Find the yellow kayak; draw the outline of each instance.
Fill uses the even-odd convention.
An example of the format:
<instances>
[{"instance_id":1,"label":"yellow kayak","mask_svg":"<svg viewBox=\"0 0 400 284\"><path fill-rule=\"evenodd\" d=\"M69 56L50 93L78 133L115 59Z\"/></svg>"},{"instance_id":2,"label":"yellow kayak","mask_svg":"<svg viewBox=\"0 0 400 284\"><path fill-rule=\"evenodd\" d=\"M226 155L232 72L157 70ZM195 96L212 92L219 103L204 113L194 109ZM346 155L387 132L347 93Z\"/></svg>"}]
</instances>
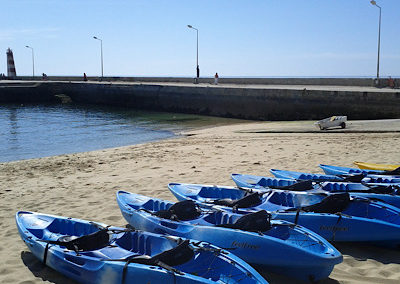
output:
<instances>
[{"instance_id":1,"label":"yellow kayak","mask_svg":"<svg viewBox=\"0 0 400 284\"><path fill-rule=\"evenodd\" d=\"M361 169L381 170L384 171L391 171L396 169L400 167L400 165L384 164L379 164L360 162L355 162L353 163Z\"/></svg>"}]
</instances>

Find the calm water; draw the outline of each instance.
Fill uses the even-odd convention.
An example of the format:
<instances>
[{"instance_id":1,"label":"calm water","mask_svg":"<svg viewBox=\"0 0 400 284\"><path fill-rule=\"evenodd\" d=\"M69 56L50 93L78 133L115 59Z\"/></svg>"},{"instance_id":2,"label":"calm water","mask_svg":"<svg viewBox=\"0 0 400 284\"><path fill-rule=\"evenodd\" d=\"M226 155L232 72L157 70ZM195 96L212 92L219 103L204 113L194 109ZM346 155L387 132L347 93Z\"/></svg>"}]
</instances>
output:
<instances>
[{"instance_id":1,"label":"calm water","mask_svg":"<svg viewBox=\"0 0 400 284\"><path fill-rule=\"evenodd\" d=\"M0 162L19 160L101 149L135 144L172 137L181 131L198 127L239 122L239 120L192 115L169 113L148 112L131 110L120 108L57 105L37 106L2 105L0 109Z\"/></svg>"}]
</instances>

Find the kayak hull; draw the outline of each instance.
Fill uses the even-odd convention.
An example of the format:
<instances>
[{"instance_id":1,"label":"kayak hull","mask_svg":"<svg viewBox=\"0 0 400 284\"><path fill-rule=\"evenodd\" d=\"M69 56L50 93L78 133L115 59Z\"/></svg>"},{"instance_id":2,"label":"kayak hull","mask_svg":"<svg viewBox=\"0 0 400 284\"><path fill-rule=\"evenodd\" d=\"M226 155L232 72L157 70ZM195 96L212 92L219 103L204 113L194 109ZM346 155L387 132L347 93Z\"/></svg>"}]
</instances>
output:
<instances>
[{"instance_id":1,"label":"kayak hull","mask_svg":"<svg viewBox=\"0 0 400 284\"><path fill-rule=\"evenodd\" d=\"M400 165L388 164L380 164L361 162L354 162L355 165L361 169L377 170L384 171L392 171L400 167Z\"/></svg>"},{"instance_id":2,"label":"kayak hull","mask_svg":"<svg viewBox=\"0 0 400 284\"><path fill-rule=\"evenodd\" d=\"M211 284L215 281L222 283L233 283L227 280L229 276L228 271L234 271L249 279L243 283L267 283L254 269L232 254L217 258L213 252L195 252L194 257L185 263L174 266L181 273L175 273L160 266L136 263L129 263L125 273L125 281L123 281L123 273L126 262L121 260L128 257L141 256L152 256L177 246L177 240L168 239L164 236L146 232L134 231L127 231L122 228L112 228L120 233L110 233L110 245L95 249L76 252L58 244L50 244L46 253L46 241L56 241L65 236L82 236L99 231L99 227L106 228L105 224L95 223L83 220L30 212L19 211L16 215L16 222L21 238L36 257L43 262L46 254L46 265L70 278L82 283L146 283L150 282L159 283L207 283ZM197 248L217 248L206 243L200 243ZM200 268L206 277L197 276L194 267ZM209 264L214 260L218 265L218 271L213 271L214 267ZM190 240L190 245L196 243ZM235 267L230 263L235 261Z\"/></svg>"},{"instance_id":3,"label":"kayak hull","mask_svg":"<svg viewBox=\"0 0 400 284\"><path fill-rule=\"evenodd\" d=\"M304 192L296 192L280 190L270 190L259 205L247 208L241 208L235 212L245 214L251 211L264 210L271 212L273 219L279 219L298 224L311 230L328 240L340 242L355 242L372 243L376 245L390 247L398 247L400 243L400 209L385 203L361 198L352 198L348 207L340 213L333 214L327 213L319 213L299 211L297 215L297 208L312 205L322 201L323 196ZM180 200L190 199L203 205L231 212L233 211L232 207L217 205L212 205L211 201L222 198L229 198L235 200L239 199L244 196L246 192L237 188L220 186L185 184L173 184L169 186L172 193Z\"/></svg>"},{"instance_id":4,"label":"kayak hull","mask_svg":"<svg viewBox=\"0 0 400 284\"><path fill-rule=\"evenodd\" d=\"M172 203L153 198L149 198L138 195L119 191L117 195L118 204L124 217L131 225L144 230L158 233L176 235L174 236L203 240L224 248L230 248L236 255L252 265L278 273L283 273L289 276L305 280L311 280L315 281L328 277L334 266L342 261L342 255L326 241L305 228L295 227L284 221L276 221L270 230L261 234L257 233L215 226L210 220L215 218L221 222L231 222L241 216L230 212L216 211L210 214L205 213L199 219L178 222L157 217L141 209L145 208L149 209L149 203L152 203L152 209L168 208ZM303 242L307 244L308 250L298 245ZM292 256L287 259L287 255Z\"/></svg>"}]
</instances>

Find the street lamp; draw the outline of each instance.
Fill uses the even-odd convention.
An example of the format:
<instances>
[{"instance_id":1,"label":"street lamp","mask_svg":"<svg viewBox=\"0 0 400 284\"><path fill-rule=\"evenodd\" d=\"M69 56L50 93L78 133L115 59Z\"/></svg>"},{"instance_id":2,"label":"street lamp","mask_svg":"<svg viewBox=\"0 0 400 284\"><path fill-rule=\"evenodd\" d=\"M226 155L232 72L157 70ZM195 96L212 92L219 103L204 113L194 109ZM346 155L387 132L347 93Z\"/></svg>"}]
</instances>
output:
<instances>
[{"instance_id":1,"label":"street lamp","mask_svg":"<svg viewBox=\"0 0 400 284\"><path fill-rule=\"evenodd\" d=\"M378 41L378 48L377 65L377 76L376 81L377 79L377 84L379 84L379 70L380 52L380 42L381 24L381 7L378 5L377 5L376 1L373 0L369 2L371 3L371 4L379 8L379 24Z\"/></svg>"},{"instance_id":2,"label":"street lamp","mask_svg":"<svg viewBox=\"0 0 400 284\"><path fill-rule=\"evenodd\" d=\"M101 77L103 80L103 50L102 43L102 39L99 38L95 36L93 36L93 38L100 41L101 47Z\"/></svg>"},{"instance_id":3,"label":"street lamp","mask_svg":"<svg viewBox=\"0 0 400 284\"><path fill-rule=\"evenodd\" d=\"M34 67L34 49L32 47L28 46L25 47L31 49L32 53L32 62L33 76L33 80L35 76Z\"/></svg>"},{"instance_id":4,"label":"street lamp","mask_svg":"<svg viewBox=\"0 0 400 284\"><path fill-rule=\"evenodd\" d=\"M196 59L196 63L197 67L196 68L197 80L196 82L198 83L200 72L198 60L198 29L193 27L194 26L188 25L187 26L188 28L196 30L197 36L197 48Z\"/></svg>"}]
</instances>

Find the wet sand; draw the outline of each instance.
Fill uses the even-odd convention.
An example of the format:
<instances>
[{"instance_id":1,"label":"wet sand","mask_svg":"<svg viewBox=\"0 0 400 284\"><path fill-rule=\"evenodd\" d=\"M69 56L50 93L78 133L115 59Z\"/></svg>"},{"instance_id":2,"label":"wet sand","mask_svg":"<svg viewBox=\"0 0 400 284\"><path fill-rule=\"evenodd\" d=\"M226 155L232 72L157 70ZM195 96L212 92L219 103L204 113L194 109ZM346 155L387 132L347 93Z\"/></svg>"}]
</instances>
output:
<instances>
[{"instance_id":1,"label":"wet sand","mask_svg":"<svg viewBox=\"0 0 400 284\"><path fill-rule=\"evenodd\" d=\"M269 175L268 170L272 168L323 173L318 167L318 163L352 166L353 161L365 161L379 163L400 163L400 154L398 147L400 140L400 133L394 131L396 126L383 133L334 133L336 131L311 133L274 133L273 129L280 129L291 123L280 123L254 122L192 131L181 137L152 143L74 154L0 164L0 226L1 230L0 255L0 283L74 283L68 279L48 268L44 268L33 256L21 240L15 225L14 215L19 210L33 211L86 219L116 225L126 224L115 201L115 191L124 190L175 201L175 199L166 187L169 182L177 182L234 185L230 178L230 173L243 173L259 175ZM324 284L339 283L400 283L400 252L377 247L348 244L339 244L338 248L344 255L344 262L336 266L329 279L319 282ZM263 272L264 276L272 283L301 283L287 278ZM303 126L313 128L311 121Z\"/></svg>"}]
</instances>

